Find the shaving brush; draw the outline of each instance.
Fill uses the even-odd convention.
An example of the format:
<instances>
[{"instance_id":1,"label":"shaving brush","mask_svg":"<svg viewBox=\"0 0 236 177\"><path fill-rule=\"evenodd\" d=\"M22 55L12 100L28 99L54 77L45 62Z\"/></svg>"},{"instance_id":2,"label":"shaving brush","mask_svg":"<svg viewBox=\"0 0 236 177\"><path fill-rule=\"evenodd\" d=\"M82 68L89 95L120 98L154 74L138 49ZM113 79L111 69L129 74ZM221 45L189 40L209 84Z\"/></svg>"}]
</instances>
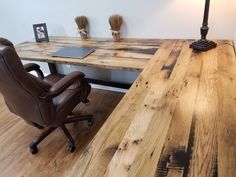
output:
<instances>
[{"instance_id":1,"label":"shaving brush","mask_svg":"<svg viewBox=\"0 0 236 177\"><path fill-rule=\"evenodd\" d=\"M113 15L109 17L109 23L111 27L111 30L114 42L115 41L119 41L120 39L120 30L123 20L121 16L119 15Z\"/></svg>"},{"instance_id":2,"label":"shaving brush","mask_svg":"<svg viewBox=\"0 0 236 177\"><path fill-rule=\"evenodd\" d=\"M87 35L88 35L87 31L87 27L88 23L87 17L83 16L79 16L75 18L75 21L78 27L78 30L82 39L87 39Z\"/></svg>"}]
</instances>

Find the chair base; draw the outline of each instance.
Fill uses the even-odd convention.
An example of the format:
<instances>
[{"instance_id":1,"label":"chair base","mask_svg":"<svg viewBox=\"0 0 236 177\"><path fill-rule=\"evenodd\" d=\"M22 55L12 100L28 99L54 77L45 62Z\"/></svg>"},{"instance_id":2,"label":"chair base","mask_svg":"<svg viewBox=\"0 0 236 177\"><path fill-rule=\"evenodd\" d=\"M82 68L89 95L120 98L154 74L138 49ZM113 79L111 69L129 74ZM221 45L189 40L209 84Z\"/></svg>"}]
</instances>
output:
<instances>
[{"instance_id":1,"label":"chair base","mask_svg":"<svg viewBox=\"0 0 236 177\"><path fill-rule=\"evenodd\" d=\"M29 146L30 150L30 151L33 155L36 154L37 154L38 150L37 145L49 135L55 130L55 129L60 128L66 137L68 141L68 144L67 151L72 153L73 152L74 152L76 147L75 144L74 140L71 135L67 128L66 128L65 124L71 123L79 121L87 121L88 123L88 127L91 127L93 124L93 116L91 115L78 116L78 117L71 115L70 115L68 119L66 119L65 123L64 121L62 125L49 127L48 129L41 133L41 134L37 139L32 141Z\"/></svg>"}]
</instances>

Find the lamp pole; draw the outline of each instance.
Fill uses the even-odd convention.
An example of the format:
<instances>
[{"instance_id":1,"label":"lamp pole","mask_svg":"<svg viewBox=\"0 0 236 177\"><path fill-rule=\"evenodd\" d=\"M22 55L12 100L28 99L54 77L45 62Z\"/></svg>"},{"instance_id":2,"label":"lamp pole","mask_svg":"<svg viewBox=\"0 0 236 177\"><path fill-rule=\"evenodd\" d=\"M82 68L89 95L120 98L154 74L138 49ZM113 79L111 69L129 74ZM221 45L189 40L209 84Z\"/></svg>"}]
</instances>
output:
<instances>
[{"instance_id":1,"label":"lamp pole","mask_svg":"<svg viewBox=\"0 0 236 177\"><path fill-rule=\"evenodd\" d=\"M214 42L206 39L206 35L207 36L209 30L208 23L209 12L210 4L210 0L206 0L205 4L205 8L204 13L203 21L201 29L201 39L197 41L192 43L190 46L190 48L193 48L194 50L201 51L206 51L216 47L218 45Z\"/></svg>"}]
</instances>

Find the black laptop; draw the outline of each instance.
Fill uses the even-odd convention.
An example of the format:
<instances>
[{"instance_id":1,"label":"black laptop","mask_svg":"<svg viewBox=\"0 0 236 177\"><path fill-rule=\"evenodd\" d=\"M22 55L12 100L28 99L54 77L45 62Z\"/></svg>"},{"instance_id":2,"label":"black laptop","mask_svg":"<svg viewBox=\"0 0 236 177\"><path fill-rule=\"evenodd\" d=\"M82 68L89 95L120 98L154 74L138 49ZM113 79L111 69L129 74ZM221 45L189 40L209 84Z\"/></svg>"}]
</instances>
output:
<instances>
[{"instance_id":1,"label":"black laptop","mask_svg":"<svg viewBox=\"0 0 236 177\"><path fill-rule=\"evenodd\" d=\"M95 51L95 49L91 47L77 47L71 46L67 46L51 54L52 57L56 57L71 58L82 59L90 54Z\"/></svg>"}]
</instances>

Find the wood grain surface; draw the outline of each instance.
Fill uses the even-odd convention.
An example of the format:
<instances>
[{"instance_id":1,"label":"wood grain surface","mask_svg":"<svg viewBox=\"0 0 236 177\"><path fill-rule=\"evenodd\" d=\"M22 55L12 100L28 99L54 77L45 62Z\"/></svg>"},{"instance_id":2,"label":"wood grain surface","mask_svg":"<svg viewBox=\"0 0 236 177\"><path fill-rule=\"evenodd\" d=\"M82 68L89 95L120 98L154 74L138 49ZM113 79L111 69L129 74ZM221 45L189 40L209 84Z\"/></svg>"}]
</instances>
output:
<instances>
[{"instance_id":1,"label":"wood grain surface","mask_svg":"<svg viewBox=\"0 0 236 177\"><path fill-rule=\"evenodd\" d=\"M206 52L198 53L189 48L190 40L124 40L118 43L100 39L99 41L90 40L81 42L86 46L97 46L97 53L82 61L59 61L59 59L48 57L48 53L68 44L79 44L78 39L54 38L50 49L50 44L36 44L32 42L27 42L19 45L17 49L19 53L27 59L40 60L44 57L43 61L54 62L67 62L71 64L79 64L103 68L142 70L140 75L90 143L82 150L80 156L74 160L73 166L63 171L64 176L73 177L219 177L236 177L236 56L232 41L217 41L218 47ZM159 48L154 55L150 52L154 48ZM34 53L40 52L37 57Z\"/></svg>"},{"instance_id":2,"label":"wood grain surface","mask_svg":"<svg viewBox=\"0 0 236 177\"><path fill-rule=\"evenodd\" d=\"M144 68L146 64L159 48L163 40L145 39L124 39L119 42L113 42L112 39L89 39L84 41L79 38L71 37L50 37L50 42L37 43L34 41L29 41L16 45L16 49L19 56L24 60L30 60L53 63L69 64L87 66L99 68L115 69L124 70L135 70L140 71ZM79 59L58 57L51 57L52 53L66 46L89 47L94 47L96 51L91 54L83 59Z\"/></svg>"},{"instance_id":3,"label":"wood grain surface","mask_svg":"<svg viewBox=\"0 0 236 177\"><path fill-rule=\"evenodd\" d=\"M236 177L236 115L236 94L235 90L236 68L235 52L231 41L218 41L218 48L202 53L193 52L189 47L191 41L185 40L165 40L157 52L146 65L143 71L100 130L78 159L72 169L65 174L71 177L173 177L214 177L218 176L225 177Z\"/></svg>"}]
</instances>

